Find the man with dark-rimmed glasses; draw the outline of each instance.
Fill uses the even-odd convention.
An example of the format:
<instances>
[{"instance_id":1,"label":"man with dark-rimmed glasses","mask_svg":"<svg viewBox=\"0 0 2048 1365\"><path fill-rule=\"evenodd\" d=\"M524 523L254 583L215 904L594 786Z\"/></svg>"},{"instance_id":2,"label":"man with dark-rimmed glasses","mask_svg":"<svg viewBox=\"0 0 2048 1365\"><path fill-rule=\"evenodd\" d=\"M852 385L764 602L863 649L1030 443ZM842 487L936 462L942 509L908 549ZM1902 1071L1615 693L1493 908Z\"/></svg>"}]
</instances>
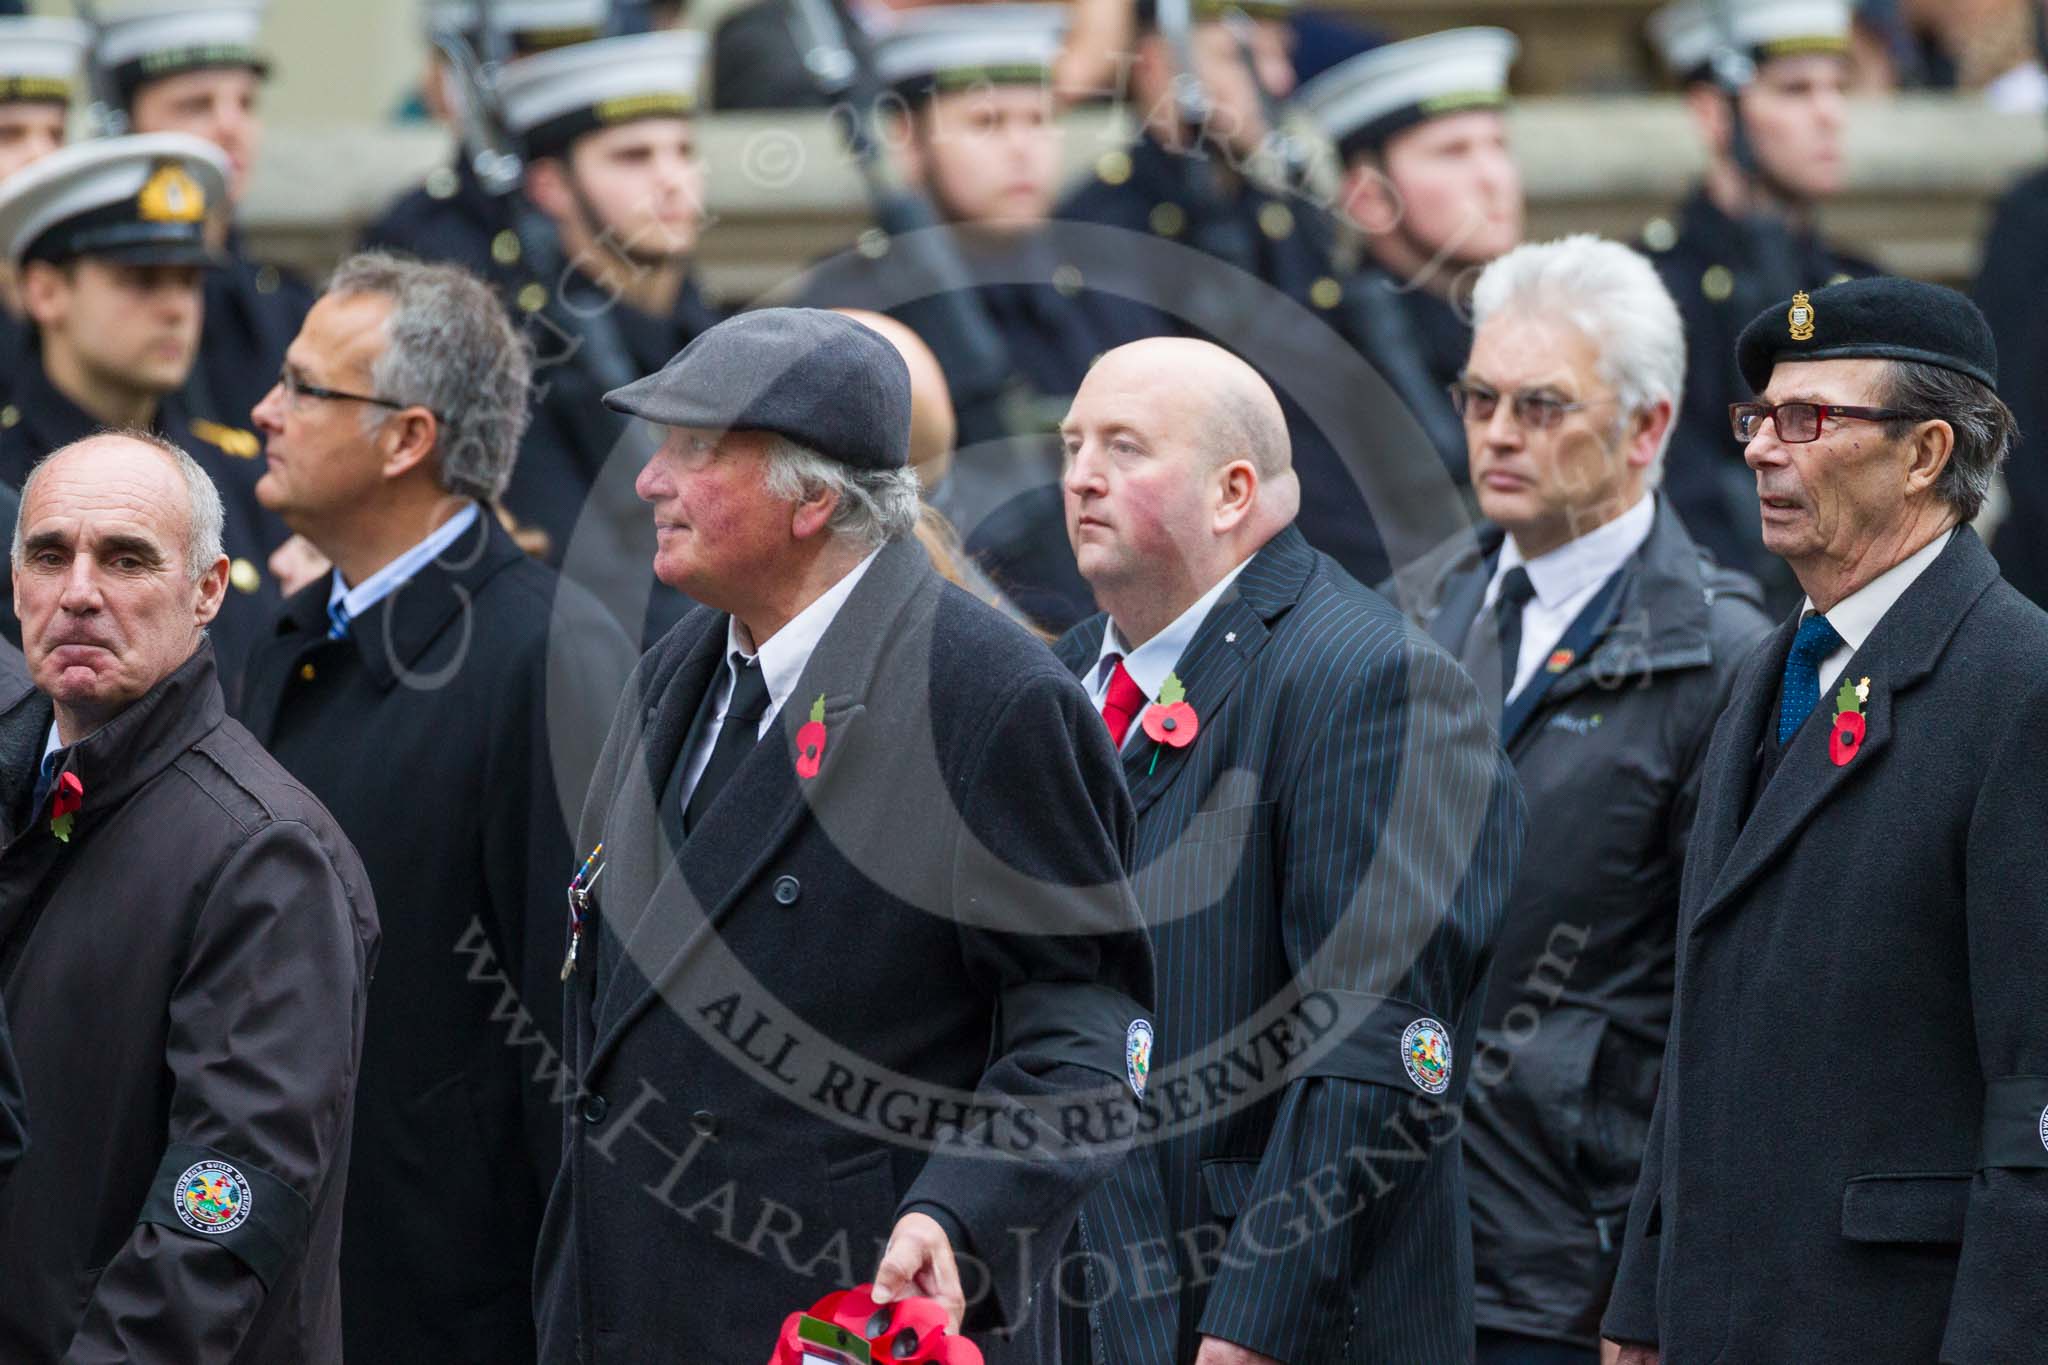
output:
<instances>
[{"instance_id":1,"label":"man with dark-rimmed glasses","mask_svg":"<svg viewBox=\"0 0 2048 1365\"><path fill-rule=\"evenodd\" d=\"M1475 342L1451 396L1463 417L1475 492L1489 522L1428 560L1420 591L1403 599L1415 620L1461 657L1494 704L1502 741L1529 798L1528 850L1509 899L1480 1020L1462 1132L1472 1220L1477 1365L1591 1365L1654 1098L1669 1016L1679 893L1702 757L1717 714L1749 649L1768 629L1756 583L1699 550L1657 483L1686 371L1681 316L1649 262L1619 243L1582 236L1516 248L1489 264L1474 286Z\"/></svg>"},{"instance_id":2,"label":"man with dark-rimmed glasses","mask_svg":"<svg viewBox=\"0 0 2048 1365\"><path fill-rule=\"evenodd\" d=\"M380 971L369 992L355 1128L357 1161L376 1174L351 1189L341 1245L342 1336L347 1358L399 1365L514 1365L534 1358L529 1279L543 1203L558 1161L560 1114L550 1069L558 1065L564 884L573 861L564 806L579 803L634 652L606 614L516 545L490 510L508 482L527 416L531 363L526 345L491 287L458 268L366 253L343 263L286 352L281 376L253 414L267 445L258 495L335 567L290 597L250 663L241 716L258 740L323 802L360 850L387 925Z\"/></svg>"},{"instance_id":3,"label":"man with dark-rimmed glasses","mask_svg":"<svg viewBox=\"0 0 2048 1365\"><path fill-rule=\"evenodd\" d=\"M2048 1226L2048 1051L2040 1021L2040 983L2048 958L2041 899L2048 872L2040 831L2048 721L2048 616L2010 587L1969 525L2013 439L1988 323L1965 297L1937 286L1880 277L1797 294L1756 317L1740 336L1737 363L1757 402L1734 405L1733 423L1756 481L1763 543L1795 573L1806 601L1750 658L1706 755L1683 892L1671 1045L1605 1332L1628 1365L1675 1360L1996 1360L2032 1358L2048 1328L2048 1274L2035 1250Z\"/></svg>"}]
</instances>

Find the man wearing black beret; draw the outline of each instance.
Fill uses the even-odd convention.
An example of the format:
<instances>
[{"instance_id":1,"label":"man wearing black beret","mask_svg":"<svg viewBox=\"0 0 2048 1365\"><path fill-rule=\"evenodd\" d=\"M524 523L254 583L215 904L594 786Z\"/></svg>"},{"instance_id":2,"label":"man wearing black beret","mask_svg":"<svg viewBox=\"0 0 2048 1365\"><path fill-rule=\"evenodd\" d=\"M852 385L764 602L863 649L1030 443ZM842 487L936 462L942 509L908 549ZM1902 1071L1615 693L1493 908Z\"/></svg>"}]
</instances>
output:
<instances>
[{"instance_id":1,"label":"man wearing black beret","mask_svg":"<svg viewBox=\"0 0 2048 1365\"><path fill-rule=\"evenodd\" d=\"M2048 1032L2041 1025L2048 936L2041 903L2048 865L2040 834L2048 724L2048 617L2011 587L1969 525L2013 439L1988 324L1965 297L1931 285L1881 277L1798 294L1753 320L1739 338L1738 363L1757 401L1733 405L1732 428L1756 477L1763 540L1796 574L1807 601L1751 658L1710 741L1683 885L1674 1012L1659 1098L1604 1334L1624 1346L1621 1361L1982 1361L2038 1358L2048 1321Z\"/></svg>"},{"instance_id":2,"label":"man wearing black beret","mask_svg":"<svg viewBox=\"0 0 2048 1365\"><path fill-rule=\"evenodd\" d=\"M1135 822L1114 751L1081 686L1024 630L939 578L911 533L919 509L916 474L907 468L910 377L893 346L853 320L819 310L770 308L710 328L659 373L606 395L609 406L669 429L636 485L657 527L656 576L700 603L641 661L600 759L580 830L565 974L565 1153L547 1213L536 1276L541 1358L548 1362L671 1359L697 1351L734 1360L765 1352L785 1314L870 1277L886 1298L937 1297L971 1332L1031 1320L1005 1359L1048 1359L1051 1295L1042 1288L1083 1196L1133 1135L1151 1040L1152 954L1122 872Z\"/></svg>"}]
</instances>

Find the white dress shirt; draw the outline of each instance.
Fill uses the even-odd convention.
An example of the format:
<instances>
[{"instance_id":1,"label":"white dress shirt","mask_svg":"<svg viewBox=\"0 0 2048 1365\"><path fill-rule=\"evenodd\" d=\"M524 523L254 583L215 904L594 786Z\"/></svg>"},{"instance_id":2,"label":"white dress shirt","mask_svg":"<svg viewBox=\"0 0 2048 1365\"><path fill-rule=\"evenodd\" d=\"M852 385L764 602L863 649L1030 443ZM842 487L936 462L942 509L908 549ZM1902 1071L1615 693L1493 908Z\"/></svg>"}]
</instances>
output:
<instances>
[{"instance_id":1,"label":"white dress shirt","mask_svg":"<svg viewBox=\"0 0 2048 1365\"><path fill-rule=\"evenodd\" d=\"M1505 575L1518 564L1526 569L1535 594L1523 607L1519 654L1509 700L1521 691L1555 648L1560 639L1609 578L1638 551L1650 535L1655 515L1654 498L1648 493L1619 517L1534 559L1525 561L1511 533L1504 541L1495 570L1482 601L1479 622L1489 622Z\"/></svg>"},{"instance_id":2,"label":"white dress shirt","mask_svg":"<svg viewBox=\"0 0 2048 1365\"><path fill-rule=\"evenodd\" d=\"M1819 670L1820 696L1825 704L1856 651L1861 648L1877 625L1918 577L1937 559L1955 533L1952 528L1838 603L1824 615L1845 644L1821 661ZM1802 615L1815 609L1811 597L1804 600Z\"/></svg>"},{"instance_id":3,"label":"white dress shirt","mask_svg":"<svg viewBox=\"0 0 2048 1365\"><path fill-rule=\"evenodd\" d=\"M757 738L766 733L795 688L815 648L880 551L876 549L756 650L744 635L737 618L729 617L724 667L716 675L717 696L713 721L693 740L680 795L685 806L709 763L715 742L725 720L736 679L734 654L760 667L770 701L757 730Z\"/></svg>"},{"instance_id":4,"label":"white dress shirt","mask_svg":"<svg viewBox=\"0 0 2048 1365\"><path fill-rule=\"evenodd\" d=\"M401 586L449 547L474 525L481 512L476 502L470 502L415 545L351 588L344 581L338 567L332 571L329 601L330 616L335 605L340 604L351 622Z\"/></svg>"},{"instance_id":5,"label":"white dress shirt","mask_svg":"<svg viewBox=\"0 0 2048 1365\"><path fill-rule=\"evenodd\" d=\"M1148 705L1156 701L1167 676L1174 671L1183 654L1211 610L1250 562L1249 558L1235 567L1161 632L1133 650L1127 643L1113 621L1107 622L1096 665L1089 679L1090 697L1099 713L1102 708L1116 661L1120 659ZM1141 731L1135 717L1125 736L1124 745L1129 748Z\"/></svg>"}]
</instances>

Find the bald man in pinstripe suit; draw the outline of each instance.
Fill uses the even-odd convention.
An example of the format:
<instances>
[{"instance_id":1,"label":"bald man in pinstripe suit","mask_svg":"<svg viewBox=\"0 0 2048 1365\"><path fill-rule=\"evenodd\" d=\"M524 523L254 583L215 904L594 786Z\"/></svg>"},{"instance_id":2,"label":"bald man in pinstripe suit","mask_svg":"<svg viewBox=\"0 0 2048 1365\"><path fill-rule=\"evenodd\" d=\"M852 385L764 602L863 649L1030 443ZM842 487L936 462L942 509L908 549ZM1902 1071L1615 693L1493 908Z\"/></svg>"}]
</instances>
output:
<instances>
[{"instance_id":1,"label":"bald man in pinstripe suit","mask_svg":"<svg viewBox=\"0 0 2048 1365\"><path fill-rule=\"evenodd\" d=\"M1079 566L1106 613L1072 630L1058 650L1090 690L1121 750L1139 821L1132 877L1156 941L1160 1031L1130 1068L1145 1100L1135 1152L1088 1204L1059 1283L1069 1307L1067 1359L1133 1365L1304 1365L1308 1362L1444 1365L1472 1354L1471 1255L1457 1133L1479 992L1523 837L1521 795L1469 677L1292 527L1300 499L1279 402L1254 371L1218 346L1159 338L1112 350L1090 371L1063 425L1065 515Z\"/></svg>"}]
</instances>

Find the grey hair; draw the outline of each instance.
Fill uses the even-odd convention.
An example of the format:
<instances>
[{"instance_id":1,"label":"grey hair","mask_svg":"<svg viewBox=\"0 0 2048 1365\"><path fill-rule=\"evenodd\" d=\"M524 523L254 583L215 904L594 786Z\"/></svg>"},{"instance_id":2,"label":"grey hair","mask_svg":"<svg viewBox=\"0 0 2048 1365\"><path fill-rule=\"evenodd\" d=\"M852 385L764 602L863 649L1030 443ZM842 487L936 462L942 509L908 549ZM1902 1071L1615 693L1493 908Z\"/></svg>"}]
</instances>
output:
<instances>
[{"instance_id":1,"label":"grey hair","mask_svg":"<svg viewBox=\"0 0 2048 1365\"><path fill-rule=\"evenodd\" d=\"M186 485L189 523L185 559L189 578L196 583L223 556L224 512L219 492L204 468L181 448L155 434L137 428L101 431L50 452L31 469L22 487L11 543L10 560L17 573L23 568L25 555L25 511L46 469L56 458L82 446L109 439L122 439L144 445L170 458Z\"/></svg>"},{"instance_id":2,"label":"grey hair","mask_svg":"<svg viewBox=\"0 0 2048 1365\"><path fill-rule=\"evenodd\" d=\"M2004 463L2017 436L2016 418L1993 390L1970 377L1945 367L1918 362L1892 361L1880 405L1921 416L1886 423L1887 436L1895 440L1904 437L1919 421L1938 419L1950 425L1955 441L1947 463L1936 482L1934 492L1956 510L1962 522L1972 521L1982 509L1997 470Z\"/></svg>"},{"instance_id":3,"label":"grey hair","mask_svg":"<svg viewBox=\"0 0 2048 1365\"><path fill-rule=\"evenodd\" d=\"M771 496L791 501L804 501L826 490L835 494L837 500L827 525L832 534L875 548L912 533L920 516L920 482L914 469L861 470L830 459L786 437L770 433L765 453L764 486Z\"/></svg>"},{"instance_id":4,"label":"grey hair","mask_svg":"<svg viewBox=\"0 0 2048 1365\"><path fill-rule=\"evenodd\" d=\"M338 266L327 287L331 295L370 295L389 299L393 305L383 327L385 345L371 366L371 390L379 396L429 409L440 419L435 468L440 486L449 493L489 502L501 496L508 482L528 420L533 364L532 350L489 285L456 266L423 263L391 254L372 252L351 256ZM389 410L365 405L365 433L389 418Z\"/></svg>"},{"instance_id":5,"label":"grey hair","mask_svg":"<svg viewBox=\"0 0 2048 1365\"><path fill-rule=\"evenodd\" d=\"M1685 329L1676 305L1649 261L1629 247L1591 234L1575 234L1555 241L1520 245L1489 264L1480 275L1473 293L1474 328L1503 313L1565 323L1589 340L1598 352L1597 371L1601 380L1615 391L1622 421L1666 399L1674 405L1674 416L1647 476L1651 488L1660 482L1686 375Z\"/></svg>"}]
</instances>

